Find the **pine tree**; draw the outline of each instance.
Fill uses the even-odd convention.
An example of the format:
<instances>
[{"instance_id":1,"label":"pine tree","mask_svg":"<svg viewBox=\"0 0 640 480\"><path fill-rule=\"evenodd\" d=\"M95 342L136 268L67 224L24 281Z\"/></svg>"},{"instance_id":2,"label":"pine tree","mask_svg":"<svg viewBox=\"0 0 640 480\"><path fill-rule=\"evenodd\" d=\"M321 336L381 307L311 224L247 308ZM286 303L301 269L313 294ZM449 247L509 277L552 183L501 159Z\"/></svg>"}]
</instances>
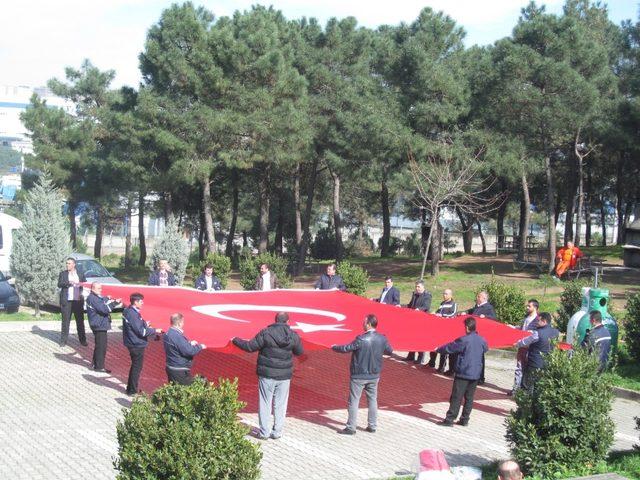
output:
<instances>
[{"instance_id":1,"label":"pine tree","mask_svg":"<svg viewBox=\"0 0 640 480\"><path fill-rule=\"evenodd\" d=\"M189 255L188 243L179 229L177 220L171 216L165 225L164 230L154 248L152 256L152 264L154 268L158 266L160 260L164 259L168 261L176 278L176 283L181 284L185 274Z\"/></svg>"},{"instance_id":2,"label":"pine tree","mask_svg":"<svg viewBox=\"0 0 640 480\"><path fill-rule=\"evenodd\" d=\"M40 305L53 299L57 292L57 276L71 250L69 240L69 233L62 211L64 200L58 190L53 187L49 173L44 173L32 190L27 193L24 208L23 227L16 231L10 260L12 273L16 280L17 288L23 300L34 304L36 317L40 317Z\"/></svg>"}]
</instances>

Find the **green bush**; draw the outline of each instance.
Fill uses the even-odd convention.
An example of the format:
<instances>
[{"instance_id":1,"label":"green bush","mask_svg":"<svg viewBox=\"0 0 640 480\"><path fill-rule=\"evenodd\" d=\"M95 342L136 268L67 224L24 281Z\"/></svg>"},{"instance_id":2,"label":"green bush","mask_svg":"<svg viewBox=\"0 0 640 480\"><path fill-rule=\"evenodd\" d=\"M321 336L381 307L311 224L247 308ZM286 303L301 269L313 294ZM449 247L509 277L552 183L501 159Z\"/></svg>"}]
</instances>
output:
<instances>
[{"instance_id":1,"label":"green bush","mask_svg":"<svg viewBox=\"0 0 640 480\"><path fill-rule=\"evenodd\" d=\"M245 405L238 400L237 380L221 379L217 386L198 377L192 385L187 387L173 384L166 385L157 390L151 397L139 396L133 402L130 410L124 410L124 419L117 424L118 456L114 463L119 480L158 479L190 479L194 480L217 479L257 479L260 474L259 465L262 455L260 447L247 439L248 429L238 421L238 413Z\"/></svg>"},{"instance_id":2,"label":"green bush","mask_svg":"<svg viewBox=\"0 0 640 480\"><path fill-rule=\"evenodd\" d=\"M510 414L506 421L507 431L506 436L512 455L528 475L537 475L543 478L555 478L556 474L569 471L587 474L594 470L596 465L604 461L613 442L614 425L609 416L612 399L612 389L608 376L598 374L598 361L595 355L590 355L580 348L571 355L555 348L546 358L546 367L542 370L532 393L521 389L516 396L517 409Z\"/></svg>"},{"instance_id":3,"label":"green bush","mask_svg":"<svg viewBox=\"0 0 640 480\"><path fill-rule=\"evenodd\" d=\"M423 252L422 251L421 237L418 232L413 232L403 243L403 250L405 255L412 257L417 257L422 256Z\"/></svg>"},{"instance_id":4,"label":"green bush","mask_svg":"<svg viewBox=\"0 0 640 480\"><path fill-rule=\"evenodd\" d=\"M640 361L640 292L627 297L626 310L627 311L624 322L624 327L625 333L624 338L630 357L637 362Z\"/></svg>"},{"instance_id":5,"label":"green bush","mask_svg":"<svg viewBox=\"0 0 640 480\"><path fill-rule=\"evenodd\" d=\"M321 229L317 232L313 241L310 246L311 254L314 259L336 259L336 249L334 229L327 227Z\"/></svg>"},{"instance_id":6,"label":"green bush","mask_svg":"<svg viewBox=\"0 0 640 480\"><path fill-rule=\"evenodd\" d=\"M359 256L371 256L375 251L374 242L365 232L361 233L354 231L345 244L346 256L354 257Z\"/></svg>"},{"instance_id":7,"label":"green bush","mask_svg":"<svg viewBox=\"0 0 640 480\"><path fill-rule=\"evenodd\" d=\"M581 307L582 301L582 294L581 289L589 283L585 281L571 281L564 284L564 290L560 297L560 306L557 311L557 317L556 321L557 327L561 332L566 332L569 320Z\"/></svg>"},{"instance_id":8,"label":"green bush","mask_svg":"<svg viewBox=\"0 0 640 480\"><path fill-rule=\"evenodd\" d=\"M348 292L364 297L367 290L369 278L367 271L357 265L353 265L346 261L342 261L337 266L336 273L340 275L343 280Z\"/></svg>"},{"instance_id":9,"label":"green bush","mask_svg":"<svg viewBox=\"0 0 640 480\"><path fill-rule=\"evenodd\" d=\"M231 259L222 254L216 253L209 253L204 260L195 262L194 264L190 265L189 271L194 281L202 272L205 265L209 264L213 266L214 275L219 278L223 288L226 289L229 275L231 271Z\"/></svg>"},{"instance_id":10,"label":"green bush","mask_svg":"<svg viewBox=\"0 0 640 480\"><path fill-rule=\"evenodd\" d=\"M493 305L496 312L497 318L500 322L512 325L519 325L525 315L525 304L527 299L523 290L515 285L509 285L499 282L493 278L490 282L480 287L479 291L486 291L489 296L489 302Z\"/></svg>"},{"instance_id":11,"label":"green bush","mask_svg":"<svg viewBox=\"0 0 640 480\"><path fill-rule=\"evenodd\" d=\"M77 253L87 254L88 252L88 247L84 242L84 241L81 236L77 236L76 241L76 247L74 251Z\"/></svg>"},{"instance_id":12,"label":"green bush","mask_svg":"<svg viewBox=\"0 0 640 480\"><path fill-rule=\"evenodd\" d=\"M244 290L254 290L256 280L259 274L259 268L262 263L269 264L271 272L275 273L281 288L289 288L291 284L291 278L287 272L287 259L271 253L266 253L255 256L248 254L243 255L240 259L240 263L239 267L240 273L240 283Z\"/></svg>"},{"instance_id":13,"label":"green bush","mask_svg":"<svg viewBox=\"0 0 640 480\"><path fill-rule=\"evenodd\" d=\"M131 265L137 265L140 258L140 249L139 245L134 245L131 249ZM119 268L124 268L125 266L125 257L124 255L120 257L119 266Z\"/></svg>"},{"instance_id":14,"label":"green bush","mask_svg":"<svg viewBox=\"0 0 640 480\"><path fill-rule=\"evenodd\" d=\"M115 253L110 253L112 254L105 255L101 257L100 262L105 268L109 269L116 268L119 266L122 256Z\"/></svg>"}]
</instances>

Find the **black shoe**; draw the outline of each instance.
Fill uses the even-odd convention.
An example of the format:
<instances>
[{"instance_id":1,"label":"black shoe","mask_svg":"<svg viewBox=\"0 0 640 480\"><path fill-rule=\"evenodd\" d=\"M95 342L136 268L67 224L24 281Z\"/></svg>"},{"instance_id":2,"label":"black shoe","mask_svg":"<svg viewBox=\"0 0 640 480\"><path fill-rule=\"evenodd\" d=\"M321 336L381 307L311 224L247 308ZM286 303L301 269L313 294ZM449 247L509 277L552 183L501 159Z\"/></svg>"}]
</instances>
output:
<instances>
[{"instance_id":1,"label":"black shoe","mask_svg":"<svg viewBox=\"0 0 640 480\"><path fill-rule=\"evenodd\" d=\"M94 371L104 373L111 373L111 370L104 368L100 368L102 369L94 369Z\"/></svg>"},{"instance_id":2,"label":"black shoe","mask_svg":"<svg viewBox=\"0 0 640 480\"><path fill-rule=\"evenodd\" d=\"M478 381L478 385L483 385L485 384L485 380L483 379L482 379Z\"/></svg>"},{"instance_id":3,"label":"black shoe","mask_svg":"<svg viewBox=\"0 0 640 480\"><path fill-rule=\"evenodd\" d=\"M355 435L356 433L356 431L348 428L345 428L341 430L338 430L337 434L348 435Z\"/></svg>"},{"instance_id":4,"label":"black shoe","mask_svg":"<svg viewBox=\"0 0 640 480\"><path fill-rule=\"evenodd\" d=\"M454 371L450 369L448 371L447 369L444 373L445 376L449 376L450 377L454 375Z\"/></svg>"},{"instance_id":5,"label":"black shoe","mask_svg":"<svg viewBox=\"0 0 640 480\"><path fill-rule=\"evenodd\" d=\"M443 368L438 368L437 371L438 373L443 374L445 373L445 369Z\"/></svg>"},{"instance_id":6,"label":"black shoe","mask_svg":"<svg viewBox=\"0 0 640 480\"><path fill-rule=\"evenodd\" d=\"M436 364L435 366L435 361L434 363L430 362L429 361L428 366L431 368L435 368Z\"/></svg>"},{"instance_id":7,"label":"black shoe","mask_svg":"<svg viewBox=\"0 0 640 480\"><path fill-rule=\"evenodd\" d=\"M468 426L468 420L466 421L460 420L457 422L455 422L459 425L464 427Z\"/></svg>"},{"instance_id":8,"label":"black shoe","mask_svg":"<svg viewBox=\"0 0 640 480\"><path fill-rule=\"evenodd\" d=\"M369 426L367 426L365 430L367 432L371 433L375 433L376 431L376 429Z\"/></svg>"},{"instance_id":9,"label":"black shoe","mask_svg":"<svg viewBox=\"0 0 640 480\"><path fill-rule=\"evenodd\" d=\"M404 358L404 361L410 362L414 362L415 360L415 356L409 356L408 354L408 356Z\"/></svg>"},{"instance_id":10,"label":"black shoe","mask_svg":"<svg viewBox=\"0 0 640 480\"><path fill-rule=\"evenodd\" d=\"M438 422L436 423L440 426L451 427L453 427L453 422L445 419Z\"/></svg>"},{"instance_id":11,"label":"black shoe","mask_svg":"<svg viewBox=\"0 0 640 480\"><path fill-rule=\"evenodd\" d=\"M84 341L80 341L80 344L83 346L88 346L88 342L86 340Z\"/></svg>"}]
</instances>

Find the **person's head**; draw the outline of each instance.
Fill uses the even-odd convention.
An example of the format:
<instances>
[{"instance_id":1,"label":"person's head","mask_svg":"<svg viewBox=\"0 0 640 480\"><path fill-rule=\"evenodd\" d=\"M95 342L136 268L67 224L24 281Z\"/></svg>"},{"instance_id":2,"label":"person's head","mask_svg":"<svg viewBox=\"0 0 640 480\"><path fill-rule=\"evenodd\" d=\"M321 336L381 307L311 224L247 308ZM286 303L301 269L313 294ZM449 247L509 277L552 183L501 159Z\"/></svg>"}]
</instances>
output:
<instances>
[{"instance_id":1,"label":"person's head","mask_svg":"<svg viewBox=\"0 0 640 480\"><path fill-rule=\"evenodd\" d=\"M70 257L66 259L66 267L67 271L71 271L75 270L76 266L76 260Z\"/></svg>"},{"instance_id":2,"label":"person's head","mask_svg":"<svg viewBox=\"0 0 640 480\"><path fill-rule=\"evenodd\" d=\"M97 282L93 282L91 285L91 292L95 293L97 295L101 295L102 289L102 284L101 284Z\"/></svg>"},{"instance_id":3,"label":"person's head","mask_svg":"<svg viewBox=\"0 0 640 480\"><path fill-rule=\"evenodd\" d=\"M567 241L566 243L566 247L570 249L574 247L574 242L572 241Z\"/></svg>"},{"instance_id":4,"label":"person's head","mask_svg":"<svg viewBox=\"0 0 640 480\"><path fill-rule=\"evenodd\" d=\"M180 313L175 313L170 316L170 323L172 327L176 327L182 329L184 325L184 318L182 314Z\"/></svg>"},{"instance_id":5,"label":"person's head","mask_svg":"<svg viewBox=\"0 0 640 480\"><path fill-rule=\"evenodd\" d=\"M329 264L328 266L327 264L326 273L327 275L331 276L335 275L336 271L336 265L334 264Z\"/></svg>"},{"instance_id":6,"label":"person's head","mask_svg":"<svg viewBox=\"0 0 640 480\"><path fill-rule=\"evenodd\" d=\"M143 301L144 297L141 293L132 293L130 296L130 304L135 307L139 308L143 305Z\"/></svg>"},{"instance_id":7,"label":"person's head","mask_svg":"<svg viewBox=\"0 0 640 480\"><path fill-rule=\"evenodd\" d=\"M529 301L528 299L526 306L526 310L528 315L531 315L538 312L539 307L539 303L538 301L534 299L530 299Z\"/></svg>"},{"instance_id":8,"label":"person's head","mask_svg":"<svg viewBox=\"0 0 640 480\"><path fill-rule=\"evenodd\" d=\"M266 263L262 263L260 266L260 273L263 275L267 273L270 269L268 264Z\"/></svg>"},{"instance_id":9,"label":"person's head","mask_svg":"<svg viewBox=\"0 0 640 480\"><path fill-rule=\"evenodd\" d=\"M498 466L498 480L522 480L523 476L518 464L514 460L502 461Z\"/></svg>"},{"instance_id":10,"label":"person's head","mask_svg":"<svg viewBox=\"0 0 640 480\"><path fill-rule=\"evenodd\" d=\"M275 317L276 324L277 323L287 323L289 319L289 317L287 313L285 312L278 312Z\"/></svg>"},{"instance_id":11,"label":"person's head","mask_svg":"<svg viewBox=\"0 0 640 480\"><path fill-rule=\"evenodd\" d=\"M367 314L365 318L363 323L363 327L365 331L368 331L377 327L378 323L377 317L373 314Z\"/></svg>"},{"instance_id":12,"label":"person's head","mask_svg":"<svg viewBox=\"0 0 640 480\"><path fill-rule=\"evenodd\" d=\"M415 292L419 294L420 294L424 293L425 289L424 282L422 281L417 281L415 284Z\"/></svg>"},{"instance_id":13,"label":"person's head","mask_svg":"<svg viewBox=\"0 0 640 480\"><path fill-rule=\"evenodd\" d=\"M589 317L591 325L593 326L597 326L601 324L602 324L602 316L600 311L594 311L596 310L589 312Z\"/></svg>"},{"instance_id":14,"label":"person's head","mask_svg":"<svg viewBox=\"0 0 640 480\"><path fill-rule=\"evenodd\" d=\"M203 273L207 276L212 276L213 274L213 266L210 264L206 264L203 269Z\"/></svg>"},{"instance_id":15,"label":"person's head","mask_svg":"<svg viewBox=\"0 0 640 480\"><path fill-rule=\"evenodd\" d=\"M552 318L551 319L551 314L547 312L541 312L538 317L538 321L537 322L539 327L542 327L551 324Z\"/></svg>"},{"instance_id":16,"label":"person's head","mask_svg":"<svg viewBox=\"0 0 640 480\"><path fill-rule=\"evenodd\" d=\"M160 271L168 271L169 269L169 265L167 260L165 259L161 259L160 261L159 259L158 267Z\"/></svg>"},{"instance_id":17,"label":"person's head","mask_svg":"<svg viewBox=\"0 0 640 480\"><path fill-rule=\"evenodd\" d=\"M443 298L445 301L449 301L452 300L453 296L453 293L451 289L445 289L443 292Z\"/></svg>"},{"instance_id":18,"label":"person's head","mask_svg":"<svg viewBox=\"0 0 640 480\"><path fill-rule=\"evenodd\" d=\"M392 287L393 285L393 280L391 276L385 278L385 287L388 288Z\"/></svg>"},{"instance_id":19,"label":"person's head","mask_svg":"<svg viewBox=\"0 0 640 480\"><path fill-rule=\"evenodd\" d=\"M489 297L487 292L485 291L480 291L476 296L476 302L478 305L488 302Z\"/></svg>"},{"instance_id":20,"label":"person's head","mask_svg":"<svg viewBox=\"0 0 640 480\"><path fill-rule=\"evenodd\" d=\"M467 333L475 332L476 330L476 320L472 317L468 317L464 319L464 321L465 329Z\"/></svg>"}]
</instances>

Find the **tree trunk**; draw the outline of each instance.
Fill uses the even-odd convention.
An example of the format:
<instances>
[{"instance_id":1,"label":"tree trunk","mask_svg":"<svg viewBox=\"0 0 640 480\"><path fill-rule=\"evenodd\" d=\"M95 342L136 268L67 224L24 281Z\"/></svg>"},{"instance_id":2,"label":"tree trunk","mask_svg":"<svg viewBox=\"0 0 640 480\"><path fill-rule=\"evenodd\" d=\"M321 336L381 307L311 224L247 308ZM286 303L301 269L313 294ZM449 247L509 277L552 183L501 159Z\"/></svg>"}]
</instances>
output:
<instances>
[{"instance_id":1,"label":"tree trunk","mask_svg":"<svg viewBox=\"0 0 640 480\"><path fill-rule=\"evenodd\" d=\"M200 261L204 260L206 256L206 246L205 223L204 214L201 209L199 216L199 222L198 245L198 255Z\"/></svg>"},{"instance_id":2,"label":"tree trunk","mask_svg":"<svg viewBox=\"0 0 640 480\"><path fill-rule=\"evenodd\" d=\"M275 236L274 245L275 253L281 256L283 255L284 216L285 203L284 194L283 188L279 189L278 202L278 213Z\"/></svg>"},{"instance_id":3,"label":"tree trunk","mask_svg":"<svg viewBox=\"0 0 640 480\"><path fill-rule=\"evenodd\" d=\"M441 257L442 247L442 227L437 219L439 218L439 210L436 216L436 222L432 223L434 230L432 236L431 259L431 275L434 277L439 274L439 261Z\"/></svg>"},{"instance_id":4,"label":"tree trunk","mask_svg":"<svg viewBox=\"0 0 640 480\"><path fill-rule=\"evenodd\" d=\"M564 242L573 241L574 235L575 234L574 229L575 199L577 187L578 187L575 178L577 174L576 169L576 160L573 155L568 155L568 170L565 187L566 187L566 211L564 235ZM556 210L556 215L558 215L560 210L558 207Z\"/></svg>"},{"instance_id":5,"label":"tree trunk","mask_svg":"<svg viewBox=\"0 0 640 480\"><path fill-rule=\"evenodd\" d=\"M505 235L504 226L504 222L507 208L509 195L504 199L497 211L496 226L497 224L497 243L499 248L502 248L504 245L504 239ZM506 192L506 185L502 181L502 190Z\"/></svg>"},{"instance_id":6,"label":"tree trunk","mask_svg":"<svg viewBox=\"0 0 640 480\"><path fill-rule=\"evenodd\" d=\"M622 155L619 155L617 164L616 187L616 203L617 221L618 227L617 232L616 245L623 245L623 232L625 227L624 218L624 192L623 181L624 170L623 165L624 163Z\"/></svg>"},{"instance_id":7,"label":"tree trunk","mask_svg":"<svg viewBox=\"0 0 640 480\"><path fill-rule=\"evenodd\" d=\"M472 217L467 221L463 212L458 208L456 208L456 212L459 218L461 224L462 230L463 248L465 254L472 254L473 230L473 225L474 221Z\"/></svg>"},{"instance_id":8,"label":"tree trunk","mask_svg":"<svg viewBox=\"0 0 640 480\"><path fill-rule=\"evenodd\" d=\"M302 225L302 241L298 253L298 261L295 273L298 275L302 274L304 268L308 246L310 242L310 234L309 229L311 218L314 197L318 171L318 165L320 158L320 156L317 151L312 164L309 180L307 196L305 210Z\"/></svg>"},{"instance_id":9,"label":"tree trunk","mask_svg":"<svg viewBox=\"0 0 640 480\"><path fill-rule=\"evenodd\" d=\"M487 253L487 250L485 238L483 234L481 224L479 220L476 220L477 230L478 228L478 233L480 237L482 246L482 253L485 254Z\"/></svg>"},{"instance_id":10,"label":"tree trunk","mask_svg":"<svg viewBox=\"0 0 640 480\"><path fill-rule=\"evenodd\" d=\"M554 271L554 261L556 253L556 233L555 228L557 220L555 208L555 191L553 177L553 173L551 167L551 159L547 154L544 160L547 185L547 225L549 238L548 242L549 248L549 268L548 272L551 276Z\"/></svg>"},{"instance_id":11,"label":"tree trunk","mask_svg":"<svg viewBox=\"0 0 640 480\"><path fill-rule=\"evenodd\" d=\"M104 225L103 212L101 207L96 207L96 231L94 247L94 257L99 260L101 257L102 241L103 237Z\"/></svg>"},{"instance_id":12,"label":"tree trunk","mask_svg":"<svg viewBox=\"0 0 640 480\"><path fill-rule=\"evenodd\" d=\"M626 243L626 226L628 223L629 219L632 209L632 203L633 202L630 201L626 202L626 203L624 211L623 223L622 244Z\"/></svg>"},{"instance_id":13,"label":"tree trunk","mask_svg":"<svg viewBox=\"0 0 640 480\"><path fill-rule=\"evenodd\" d=\"M423 260L420 279L422 280L424 279L424 275L426 268L426 264L429 251L431 245L431 241L435 227L435 223L437 223L437 212L432 212L430 225L429 226L429 232L427 236L423 252ZM432 258L434 257L432 254ZM437 262L437 256L436 259Z\"/></svg>"},{"instance_id":14,"label":"tree trunk","mask_svg":"<svg viewBox=\"0 0 640 480\"><path fill-rule=\"evenodd\" d=\"M386 178L383 178L381 185L381 202L383 226L383 230L380 247L381 249L381 257L390 257L390 242L391 232L390 217L389 192Z\"/></svg>"},{"instance_id":15,"label":"tree trunk","mask_svg":"<svg viewBox=\"0 0 640 480\"><path fill-rule=\"evenodd\" d=\"M169 222L168 221L173 215L173 207L172 196L171 192L165 192L164 195L164 218L165 222Z\"/></svg>"},{"instance_id":16,"label":"tree trunk","mask_svg":"<svg viewBox=\"0 0 640 480\"><path fill-rule=\"evenodd\" d=\"M556 194L556 200L554 209L554 213L553 217L554 221L554 226L555 224L556 228L559 220L559 215L561 211L562 207L562 196L558 194L557 196ZM555 193L555 186L554 188L554 195Z\"/></svg>"},{"instance_id":17,"label":"tree trunk","mask_svg":"<svg viewBox=\"0 0 640 480\"><path fill-rule=\"evenodd\" d=\"M144 266L146 262L147 253L146 248L145 231L144 226L145 196L143 192L139 192L138 199L138 229L139 243L140 257L138 261L138 266Z\"/></svg>"},{"instance_id":18,"label":"tree trunk","mask_svg":"<svg viewBox=\"0 0 640 480\"><path fill-rule=\"evenodd\" d=\"M527 239L529 227L530 213L530 197L528 183L524 169L521 176L522 194L522 198L520 212L519 233L520 241L519 239L518 259L523 261L527 245Z\"/></svg>"},{"instance_id":19,"label":"tree trunk","mask_svg":"<svg viewBox=\"0 0 640 480\"><path fill-rule=\"evenodd\" d=\"M41 315L40 306L39 302L34 302L34 316L37 318L41 318Z\"/></svg>"},{"instance_id":20,"label":"tree trunk","mask_svg":"<svg viewBox=\"0 0 640 480\"><path fill-rule=\"evenodd\" d=\"M591 243L591 209L593 196L592 189L592 177L591 168L589 168L589 164L586 165L587 174L584 204L585 235L585 245L590 247Z\"/></svg>"},{"instance_id":21,"label":"tree trunk","mask_svg":"<svg viewBox=\"0 0 640 480\"><path fill-rule=\"evenodd\" d=\"M269 192L270 174L268 166L264 169L264 173L259 183L260 208L259 215L259 241L258 250L260 254L267 252L268 246L268 240L269 208Z\"/></svg>"},{"instance_id":22,"label":"tree trunk","mask_svg":"<svg viewBox=\"0 0 640 480\"><path fill-rule=\"evenodd\" d=\"M294 195L295 217L295 231L296 247L299 249L302 243L303 234L301 214L301 208L300 185L301 169L301 165L298 163L296 167L296 170L294 182Z\"/></svg>"},{"instance_id":23,"label":"tree trunk","mask_svg":"<svg viewBox=\"0 0 640 480\"><path fill-rule=\"evenodd\" d=\"M577 160L578 196L578 200L576 224L576 228L574 240L575 245L580 245L581 229L581 224L582 214L584 207L584 185L583 176L584 156L579 149L579 142L580 130L579 128L576 138L575 146L574 148Z\"/></svg>"},{"instance_id":24,"label":"tree trunk","mask_svg":"<svg viewBox=\"0 0 640 480\"><path fill-rule=\"evenodd\" d=\"M606 224L606 207L604 199L604 196L601 197L600 208L600 215L602 234L602 246L606 246L607 245L607 241L606 237L607 235Z\"/></svg>"},{"instance_id":25,"label":"tree trunk","mask_svg":"<svg viewBox=\"0 0 640 480\"><path fill-rule=\"evenodd\" d=\"M239 199L239 187L238 182L239 182L237 169L234 168L231 173L232 187L232 203L231 220L226 244L225 253L227 257L231 258L233 255L233 244L237 223Z\"/></svg>"},{"instance_id":26,"label":"tree trunk","mask_svg":"<svg viewBox=\"0 0 640 480\"><path fill-rule=\"evenodd\" d=\"M212 213L211 204L211 184L209 176L206 176L202 184L203 190L203 212L205 224L205 229L207 240L207 254L216 252L216 244Z\"/></svg>"},{"instance_id":27,"label":"tree trunk","mask_svg":"<svg viewBox=\"0 0 640 480\"><path fill-rule=\"evenodd\" d=\"M133 198L130 194L127 199L126 216L126 228L125 249L125 253L124 264L126 268L131 267L133 263L132 256L132 234L131 230L132 220Z\"/></svg>"},{"instance_id":28,"label":"tree trunk","mask_svg":"<svg viewBox=\"0 0 640 480\"><path fill-rule=\"evenodd\" d=\"M69 198L68 203L68 214L70 230L70 235L71 247L73 251L77 251L77 233L76 218L75 213L77 205L75 201Z\"/></svg>"},{"instance_id":29,"label":"tree trunk","mask_svg":"<svg viewBox=\"0 0 640 480\"><path fill-rule=\"evenodd\" d=\"M342 237L340 201L340 175L330 172L333 179L333 216L335 236L336 260L338 263L343 259L344 249Z\"/></svg>"}]
</instances>

